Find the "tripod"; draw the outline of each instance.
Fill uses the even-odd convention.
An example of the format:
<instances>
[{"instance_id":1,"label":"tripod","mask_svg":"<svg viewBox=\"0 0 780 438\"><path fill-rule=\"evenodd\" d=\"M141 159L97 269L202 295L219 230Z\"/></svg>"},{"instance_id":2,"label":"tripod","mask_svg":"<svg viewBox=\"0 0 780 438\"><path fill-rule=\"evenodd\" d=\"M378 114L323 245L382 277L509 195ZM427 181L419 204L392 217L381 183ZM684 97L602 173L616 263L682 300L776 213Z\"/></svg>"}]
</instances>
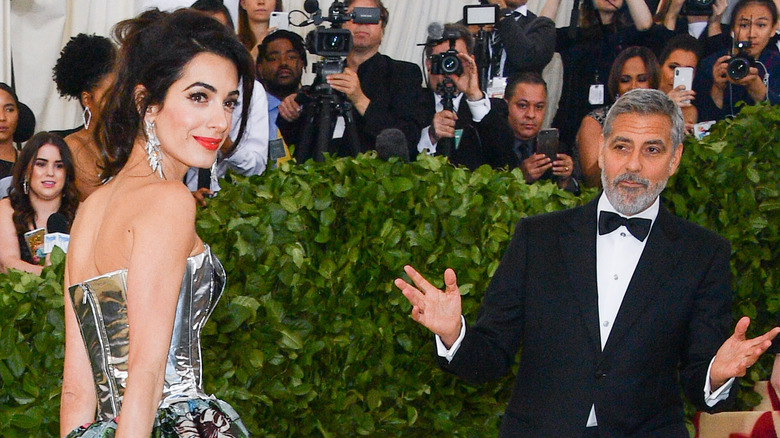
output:
<instances>
[{"instance_id":1,"label":"tripod","mask_svg":"<svg viewBox=\"0 0 780 438\"><path fill-rule=\"evenodd\" d=\"M437 91L442 97L442 101L443 109L455 112L453 101L458 92L456 85L450 78L446 78L437 85ZM437 152L440 152L442 155L449 156L454 147L454 138L440 138L437 144Z\"/></svg>"},{"instance_id":2,"label":"tripod","mask_svg":"<svg viewBox=\"0 0 780 438\"><path fill-rule=\"evenodd\" d=\"M324 153L356 156L360 151L360 142L355 121L353 106L343 93L333 90L323 78L327 75L322 74L322 68L315 66L315 70L319 70L316 80L312 86L302 88L295 100L303 106L302 115L303 129L299 143L296 147L296 159L300 162L304 162L313 157L316 162L324 161ZM339 148L331 144L336 123L339 116L343 117L345 124L344 139L347 148Z\"/></svg>"}]
</instances>

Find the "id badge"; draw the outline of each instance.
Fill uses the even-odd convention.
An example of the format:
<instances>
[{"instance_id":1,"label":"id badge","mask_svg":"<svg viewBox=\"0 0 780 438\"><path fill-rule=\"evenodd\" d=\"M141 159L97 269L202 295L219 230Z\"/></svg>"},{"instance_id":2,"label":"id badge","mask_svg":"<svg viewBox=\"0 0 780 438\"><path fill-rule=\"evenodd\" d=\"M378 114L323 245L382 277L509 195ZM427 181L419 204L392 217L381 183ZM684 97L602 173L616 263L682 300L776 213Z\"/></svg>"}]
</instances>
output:
<instances>
[{"instance_id":1,"label":"id badge","mask_svg":"<svg viewBox=\"0 0 780 438\"><path fill-rule=\"evenodd\" d=\"M589 93L589 103L592 105L599 105L599 106L604 104L604 84L594 84L590 86Z\"/></svg>"},{"instance_id":2,"label":"id badge","mask_svg":"<svg viewBox=\"0 0 780 438\"><path fill-rule=\"evenodd\" d=\"M455 131L454 144L455 150L459 149L458 148L463 135L463 129L456 129Z\"/></svg>"}]
</instances>

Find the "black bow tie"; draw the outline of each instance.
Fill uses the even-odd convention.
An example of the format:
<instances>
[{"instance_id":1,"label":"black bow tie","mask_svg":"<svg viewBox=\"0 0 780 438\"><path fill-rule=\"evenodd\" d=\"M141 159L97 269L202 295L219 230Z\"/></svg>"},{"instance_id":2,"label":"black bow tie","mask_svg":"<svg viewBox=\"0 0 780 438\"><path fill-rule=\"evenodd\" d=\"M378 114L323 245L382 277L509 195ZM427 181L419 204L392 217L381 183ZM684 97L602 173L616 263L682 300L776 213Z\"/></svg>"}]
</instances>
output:
<instances>
[{"instance_id":1,"label":"black bow tie","mask_svg":"<svg viewBox=\"0 0 780 438\"><path fill-rule=\"evenodd\" d=\"M618 228L622 225L626 227L631 234L640 241L644 241L649 233L652 223L651 219L639 218L633 218L629 219L612 212L605 211L601 211L599 217L599 223L598 225L599 235L609 234Z\"/></svg>"}]
</instances>

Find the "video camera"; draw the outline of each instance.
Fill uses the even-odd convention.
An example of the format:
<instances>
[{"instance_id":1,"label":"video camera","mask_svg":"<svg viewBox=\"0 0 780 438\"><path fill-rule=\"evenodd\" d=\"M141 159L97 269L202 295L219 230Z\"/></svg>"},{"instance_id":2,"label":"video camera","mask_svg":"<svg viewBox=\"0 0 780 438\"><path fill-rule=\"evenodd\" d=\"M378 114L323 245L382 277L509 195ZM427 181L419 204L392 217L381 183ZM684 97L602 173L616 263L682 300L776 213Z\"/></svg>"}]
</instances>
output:
<instances>
[{"instance_id":1,"label":"video camera","mask_svg":"<svg viewBox=\"0 0 780 438\"><path fill-rule=\"evenodd\" d=\"M480 0L480 5L465 5L463 8L463 22L466 26L475 25L483 26L488 25L494 25L499 21L500 15L500 10L499 6L495 4L491 4L486 0Z\"/></svg>"},{"instance_id":2,"label":"video camera","mask_svg":"<svg viewBox=\"0 0 780 438\"><path fill-rule=\"evenodd\" d=\"M352 36L349 30L341 28L342 24L349 21L359 24L378 24L381 20L379 7L356 7L349 13L345 2L337 0L332 3L328 12L328 16L323 17L318 0L306 0L304 4L304 10L312 16L303 24L315 24L317 28L305 36L306 47L309 52L315 55L322 56L324 60L314 65L314 73L321 79L330 74L342 73L346 64L344 58L349 54L353 47ZM324 21L331 23L330 29L323 26Z\"/></svg>"}]
</instances>

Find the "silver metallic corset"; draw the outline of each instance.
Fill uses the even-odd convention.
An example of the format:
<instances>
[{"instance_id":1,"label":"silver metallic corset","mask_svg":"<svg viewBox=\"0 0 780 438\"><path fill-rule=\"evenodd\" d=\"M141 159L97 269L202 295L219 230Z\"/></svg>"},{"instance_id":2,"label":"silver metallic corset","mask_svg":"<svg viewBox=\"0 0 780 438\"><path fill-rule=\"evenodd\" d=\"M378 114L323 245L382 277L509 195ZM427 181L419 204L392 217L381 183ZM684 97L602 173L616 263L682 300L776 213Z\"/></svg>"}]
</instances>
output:
<instances>
[{"instance_id":1,"label":"silver metallic corset","mask_svg":"<svg viewBox=\"0 0 780 438\"><path fill-rule=\"evenodd\" d=\"M69 291L90 360L98 398L97 420L109 420L119 415L122 397L126 388L129 344L129 327L127 317L126 282L127 269L123 269L102 275L70 287ZM196 398L203 399L210 398L203 392L200 338L200 332L217 303L223 291L225 280L225 270L207 245L204 252L188 258L178 300L166 367L162 398L159 408L163 408L179 401Z\"/></svg>"}]
</instances>

